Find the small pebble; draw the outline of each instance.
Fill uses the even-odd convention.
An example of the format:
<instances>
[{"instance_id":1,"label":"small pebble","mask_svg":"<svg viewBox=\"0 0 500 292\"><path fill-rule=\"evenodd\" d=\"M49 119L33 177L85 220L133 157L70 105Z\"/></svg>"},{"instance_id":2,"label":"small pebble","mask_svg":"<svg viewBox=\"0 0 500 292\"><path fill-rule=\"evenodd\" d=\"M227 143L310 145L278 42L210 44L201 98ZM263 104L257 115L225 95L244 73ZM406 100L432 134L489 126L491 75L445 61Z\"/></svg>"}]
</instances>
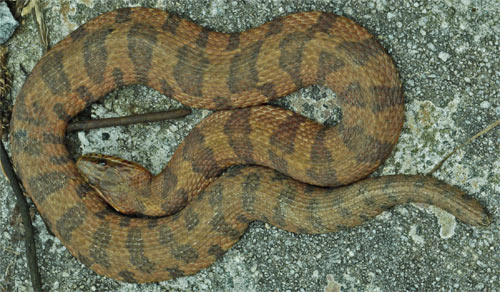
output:
<instances>
[{"instance_id":1,"label":"small pebble","mask_svg":"<svg viewBox=\"0 0 500 292\"><path fill-rule=\"evenodd\" d=\"M446 62L450 57L450 55L448 53L441 51L438 56L440 59Z\"/></svg>"},{"instance_id":2,"label":"small pebble","mask_svg":"<svg viewBox=\"0 0 500 292\"><path fill-rule=\"evenodd\" d=\"M487 109L491 107L491 103L488 101L483 101L482 103L481 101L480 107L484 109Z\"/></svg>"}]
</instances>

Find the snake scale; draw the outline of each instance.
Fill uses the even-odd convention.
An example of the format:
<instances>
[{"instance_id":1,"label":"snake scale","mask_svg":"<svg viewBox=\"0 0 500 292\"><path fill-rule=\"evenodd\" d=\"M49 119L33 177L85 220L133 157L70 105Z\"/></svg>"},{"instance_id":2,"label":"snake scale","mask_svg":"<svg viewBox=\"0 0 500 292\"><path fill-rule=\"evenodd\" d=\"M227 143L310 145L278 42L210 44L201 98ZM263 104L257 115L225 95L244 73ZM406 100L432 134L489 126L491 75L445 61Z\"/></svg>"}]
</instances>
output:
<instances>
[{"instance_id":1,"label":"snake scale","mask_svg":"<svg viewBox=\"0 0 500 292\"><path fill-rule=\"evenodd\" d=\"M472 225L488 225L491 220L486 209L458 189L430 177L402 175L363 179L382 163L396 143L404 120L402 90L396 69L391 59L370 33L347 18L328 13L312 12L293 14L240 33L227 34L211 31L168 12L144 8L126 8L103 14L81 26L44 55L30 74L16 99L10 133L13 162L26 190L51 230L75 257L97 273L126 282L147 282L165 280L195 273L213 263L239 239L251 221L262 220L291 232L323 233L358 225L396 204L419 202L433 204L453 214L460 220ZM87 155L78 162L88 177L83 178L63 143L68 120L112 90L129 84L144 84L189 106L218 110L196 126L179 147L167 167L158 175L153 177L133 163ZM289 111L262 104L312 84L324 85L336 92L343 117L336 126L326 127ZM252 164L246 167L223 169L238 164ZM116 186L116 182L130 177L130 182ZM129 192L140 197L130 201ZM96 186L105 188L112 190L96 191ZM117 190L127 194L112 194ZM131 216L123 213L143 213Z\"/></svg>"}]
</instances>

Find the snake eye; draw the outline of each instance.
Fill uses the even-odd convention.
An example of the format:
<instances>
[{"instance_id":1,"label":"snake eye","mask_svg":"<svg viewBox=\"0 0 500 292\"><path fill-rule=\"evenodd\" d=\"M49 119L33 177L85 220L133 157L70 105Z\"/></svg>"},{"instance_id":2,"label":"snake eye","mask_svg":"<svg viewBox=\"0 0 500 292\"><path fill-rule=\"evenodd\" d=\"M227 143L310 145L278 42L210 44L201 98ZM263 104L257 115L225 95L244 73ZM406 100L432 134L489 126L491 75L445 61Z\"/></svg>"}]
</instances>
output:
<instances>
[{"instance_id":1,"label":"snake eye","mask_svg":"<svg viewBox=\"0 0 500 292\"><path fill-rule=\"evenodd\" d=\"M104 159L99 159L96 161L98 165L102 166L106 166L107 165L107 161Z\"/></svg>"}]
</instances>

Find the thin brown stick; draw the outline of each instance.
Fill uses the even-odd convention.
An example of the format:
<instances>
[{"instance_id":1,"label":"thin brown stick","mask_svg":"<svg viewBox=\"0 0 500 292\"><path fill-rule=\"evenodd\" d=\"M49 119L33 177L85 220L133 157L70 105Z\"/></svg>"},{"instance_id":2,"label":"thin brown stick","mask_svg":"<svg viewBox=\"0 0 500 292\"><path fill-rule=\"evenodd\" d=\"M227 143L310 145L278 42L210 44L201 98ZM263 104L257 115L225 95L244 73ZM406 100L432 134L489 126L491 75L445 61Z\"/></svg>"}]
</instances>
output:
<instances>
[{"instance_id":1,"label":"thin brown stick","mask_svg":"<svg viewBox=\"0 0 500 292\"><path fill-rule=\"evenodd\" d=\"M482 135L488 132L497 126L500 125L500 119L491 124L472 137L470 138L464 143L456 147L441 160L427 175L431 175L443 165L445 161L460 149L471 143L473 141Z\"/></svg>"},{"instance_id":2,"label":"thin brown stick","mask_svg":"<svg viewBox=\"0 0 500 292\"><path fill-rule=\"evenodd\" d=\"M34 234L34 229L29 212L29 207L21 189L18 181L6 152L2 141L0 141L0 160L3 171L10 183L16 197L25 230L25 244L27 261L31 280L34 292L42 291L42 284L37 261Z\"/></svg>"},{"instance_id":3,"label":"thin brown stick","mask_svg":"<svg viewBox=\"0 0 500 292\"><path fill-rule=\"evenodd\" d=\"M7 94L10 92L12 80L12 77L6 65L7 61L6 62L8 51L8 50L7 46L1 45L0 46L0 101L6 98Z\"/></svg>"},{"instance_id":4,"label":"thin brown stick","mask_svg":"<svg viewBox=\"0 0 500 292\"><path fill-rule=\"evenodd\" d=\"M5 45L0 45L0 137L2 137L2 132L4 128L7 128L10 121L10 115L11 109L7 101L7 97L10 92L11 88L12 80L12 76L8 70L7 65L6 67L7 61L7 57L8 49Z\"/></svg>"},{"instance_id":5,"label":"thin brown stick","mask_svg":"<svg viewBox=\"0 0 500 292\"><path fill-rule=\"evenodd\" d=\"M152 113L132 115L123 117L115 118L110 118L71 123L68 125L67 132L87 130L91 129L108 127L119 126L123 126L132 124L154 122L166 120L170 119L181 118L191 113L191 109L178 109L180 110L165 111Z\"/></svg>"}]
</instances>

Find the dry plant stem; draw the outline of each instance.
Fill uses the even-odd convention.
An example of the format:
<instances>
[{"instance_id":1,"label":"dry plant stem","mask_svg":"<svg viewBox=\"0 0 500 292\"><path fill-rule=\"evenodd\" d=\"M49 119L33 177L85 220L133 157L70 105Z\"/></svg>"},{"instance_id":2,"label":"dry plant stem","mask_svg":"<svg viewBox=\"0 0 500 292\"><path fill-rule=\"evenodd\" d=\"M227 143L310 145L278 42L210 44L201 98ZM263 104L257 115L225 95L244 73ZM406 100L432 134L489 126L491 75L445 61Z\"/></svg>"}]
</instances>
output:
<instances>
[{"instance_id":1,"label":"dry plant stem","mask_svg":"<svg viewBox=\"0 0 500 292\"><path fill-rule=\"evenodd\" d=\"M17 203L19 207L25 230L25 242L27 262L34 291L42 291L42 284L37 261L34 237L34 228L32 224L29 212L29 207L20 187L18 181L4 147L3 142L0 141L0 159L2 168L11 185L17 200Z\"/></svg>"},{"instance_id":2,"label":"dry plant stem","mask_svg":"<svg viewBox=\"0 0 500 292\"><path fill-rule=\"evenodd\" d=\"M27 1L22 0L19 0L15 1L16 6L15 7L15 18L18 19L21 17L22 11L24 7L24 3Z\"/></svg>"},{"instance_id":3,"label":"dry plant stem","mask_svg":"<svg viewBox=\"0 0 500 292\"><path fill-rule=\"evenodd\" d=\"M44 53L48 51L50 47L49 42L49 38L48 31L46 27L44 16L39 6L39 1L37 0L32 0L36 2L34 2L32 10L33 17L37 25L36 24L39 35L39 38L42 45L43 51Z\"/></svg>"},{"instance_id":4,"label":"dry plant stem","mask_svg":"<svg viewBox=\"0 0 500 292\"><path fill-rule=\"evenodd\" d=\"M427 175L431 176L434 172L441 168L445 161L454 154L460 149L471 143L473 141L482 135L488 132L499 125L500 125L500 119L491 124L475 135L467 140L466 142L456 147L441 160Z\"/></svg>"},{"instance_id":5,"label":"dry plant stem","mask_svg":"<svg viewBox=\"0 0 500 292\"><path fill-rule=\"evenodd\" d=\"M123 126L132 124L154 122L172 119L185 117L191 113L191 109L179 109L179 110L156 112L152 113L132 115L123 117L113 118L109 118L94 120L72 123L68 125L67 132L88 130L98 128L110 127L117 126Z\"/></svg>"}]
</instances>

